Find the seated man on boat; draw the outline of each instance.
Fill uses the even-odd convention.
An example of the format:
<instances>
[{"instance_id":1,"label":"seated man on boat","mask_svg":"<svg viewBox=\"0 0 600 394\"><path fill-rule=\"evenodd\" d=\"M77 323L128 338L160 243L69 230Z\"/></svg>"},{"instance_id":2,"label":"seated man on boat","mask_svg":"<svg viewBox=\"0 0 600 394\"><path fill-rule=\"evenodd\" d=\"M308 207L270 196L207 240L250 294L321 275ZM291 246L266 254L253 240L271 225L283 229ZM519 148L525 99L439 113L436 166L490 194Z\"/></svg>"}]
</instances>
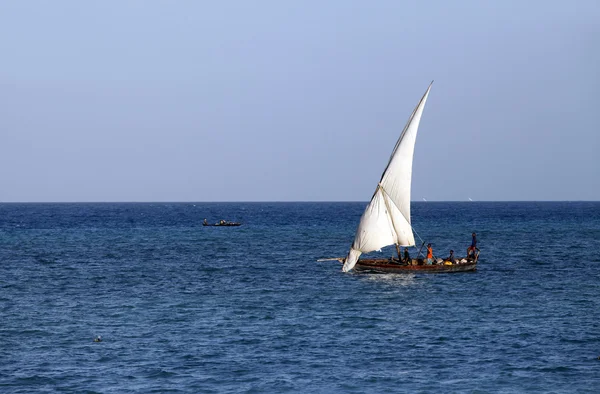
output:
<instances>
[{"instance_id":1,"label":"seated man on boat","mask_svg":"<svg viewBox=\"0 0 600 394\"><path fill-rule=\"evenodd\" d=\"M454 251L452 250L450 250L449 255L445 260L446 261L450 261L448 262L455 263L456 261L456 260L454 256Z\"/></svg>"},{"instance_id":2,"label":"seated man on boat","mask_svg":"<svg viewBox=\"0 0 600 394\"><path fill-rule=\"evenodd\" d=\"M204 226L205 225L209 225L208 224L206 217L203 221Z\"/></svg>"}]
</instances>

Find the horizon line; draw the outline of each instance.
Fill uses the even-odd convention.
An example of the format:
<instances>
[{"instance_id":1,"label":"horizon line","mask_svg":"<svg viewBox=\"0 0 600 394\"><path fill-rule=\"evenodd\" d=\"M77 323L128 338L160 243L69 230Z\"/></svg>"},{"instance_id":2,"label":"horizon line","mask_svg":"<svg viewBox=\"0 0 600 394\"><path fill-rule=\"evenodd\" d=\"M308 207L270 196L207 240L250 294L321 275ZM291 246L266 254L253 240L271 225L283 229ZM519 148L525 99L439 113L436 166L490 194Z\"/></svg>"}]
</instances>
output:
<instances>
[{"instance_id":1,"label":"horizon line","mask_svg":"<svg viewBox=\"0 0 600 394\"><path fill-rule=\"evenodd\" d=\"M120 204L135 204L172 203L176 204L215 203L368 203L370 200L226 200L216 201L200 200L196 201L190 200L186 200L174 201L176 200L136 201L132 200L126 201L118 201L113 201L0 201L0 204ZM600 200L425 200L411 200L411 203L425 204L432 203L489 203L504 202L508 203L513 202L600 202Z\"/></svg>"}]
</instances>

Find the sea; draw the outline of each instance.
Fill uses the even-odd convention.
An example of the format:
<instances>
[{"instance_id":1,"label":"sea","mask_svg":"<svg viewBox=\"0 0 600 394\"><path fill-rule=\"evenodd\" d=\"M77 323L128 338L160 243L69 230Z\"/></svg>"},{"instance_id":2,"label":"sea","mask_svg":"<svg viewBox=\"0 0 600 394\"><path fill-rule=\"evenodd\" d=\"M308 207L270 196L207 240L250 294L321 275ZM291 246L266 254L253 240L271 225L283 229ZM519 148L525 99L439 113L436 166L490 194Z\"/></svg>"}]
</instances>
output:
<instances>
[{"instance_id":1,"label":"sea","mask_svg":"<svg viewBox=\"0 0 600 394\"><path fill-rule=\"evenodd\" d=\"M431 242L435 256L445 257L451 248L464 257L472 232L476 232L481 253L477 271L470 273L432 274L397 274L343 273L338 261L317 262L322 258L346 256L366 202L340 202L162 203L0 203L0 393L543 393L600 393L600 202L413 202L412 220L418 244ZM202 227L205 218L212 223L222 219L242 222L240 227ZM383 258L395 254L394 246L372 254Z\"/></svg>"}]
</instances>

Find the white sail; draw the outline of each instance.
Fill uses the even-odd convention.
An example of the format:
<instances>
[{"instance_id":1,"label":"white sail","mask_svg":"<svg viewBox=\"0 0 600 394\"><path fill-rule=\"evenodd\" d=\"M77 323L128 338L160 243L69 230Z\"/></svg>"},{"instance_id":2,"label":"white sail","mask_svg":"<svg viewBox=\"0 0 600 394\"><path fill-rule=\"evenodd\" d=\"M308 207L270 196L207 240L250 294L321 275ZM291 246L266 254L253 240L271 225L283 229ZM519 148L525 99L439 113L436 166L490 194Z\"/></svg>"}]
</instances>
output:
<instances>
[{"instance_id":1,"label":"white sail","mask_svg":"<svg viewBox=\"0 0 600 394\"><path fill-rule=\"evenodd\" d=\"M347 272L353 268L361 254L370 252L392 244L404 246L411 246L415 244L414 237L411 225L410 205L412 170L414 147L421 117L432 84L430 84L408 121L396 144L376 190L369 204L362 215L354 241L343 267L343 271Z\"/></svg>"}]
</instances>

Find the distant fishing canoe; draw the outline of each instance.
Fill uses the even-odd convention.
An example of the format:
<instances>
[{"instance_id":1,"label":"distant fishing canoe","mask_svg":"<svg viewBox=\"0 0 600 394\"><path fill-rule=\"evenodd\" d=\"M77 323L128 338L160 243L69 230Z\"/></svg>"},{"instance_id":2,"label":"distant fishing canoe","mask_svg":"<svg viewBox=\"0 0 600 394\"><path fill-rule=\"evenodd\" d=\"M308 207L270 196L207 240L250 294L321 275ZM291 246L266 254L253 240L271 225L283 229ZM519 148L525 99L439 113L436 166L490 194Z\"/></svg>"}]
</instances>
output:
<instances>
[{"instance_id":1,"label":"distant fishing canoe","mask_svg":"<svg viewBox=\"0 0 600 394\"><path fill-rule=\"evenodd\" d=\"M203 226L225 227L232 227L241 226L242 223L238 222L221 221L214 224L210 224L206 222L206 219L203 223Z\"/></svg>"}]
</instances>

